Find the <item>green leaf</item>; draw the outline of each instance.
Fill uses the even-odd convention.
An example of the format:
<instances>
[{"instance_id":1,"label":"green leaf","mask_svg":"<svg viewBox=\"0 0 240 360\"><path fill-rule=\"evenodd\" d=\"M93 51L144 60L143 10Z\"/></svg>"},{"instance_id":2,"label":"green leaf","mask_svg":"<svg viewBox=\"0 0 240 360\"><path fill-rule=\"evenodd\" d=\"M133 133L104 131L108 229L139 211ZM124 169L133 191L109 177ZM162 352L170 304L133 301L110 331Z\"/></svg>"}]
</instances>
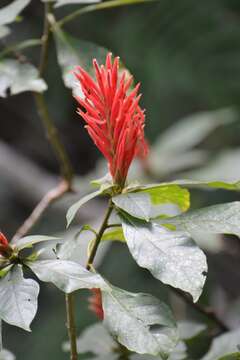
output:
<instances>
[{"instance_id":1,"label":"green leaf","mask_svg":"<svg viewBox=\"0 0 240 360\"><path fill-rule=\"evenodd\" d=\"M186 346L181 340L176 346L172 352L171 351L169 358L168 356L168 360L186 360L187 357ZM152 360L161 359L161 358L157 356L147 355L143 355L135 354L130 357L130 360Z\"/></svg>"},{"instance_id":2,"label":"green leaf","mask_svg":"<svg viewBox=\"0 0 240 360\"><path fill-rule=\"evenodd\" d=\"M8 273L5 277L0 280L0 318L9 324L17 326L25 330L30 331L30 325L32 321L35 316L37 309L37 299L39 292L39 286L35 280L29 279L24 279L22 269L20 265L14 267L12 271Z\"/></svg>"},{"instance_id":3,"label":"green leaf","mask_svg":"<svg viewBox=\"0 0 240 360\"><path fill-rule=\"evenodd\" d=\"M237 118L237 113L234 109L228 108L215 111L205 111L194 114L180 120L162 133L153 145L151 151L149 159L150 165L154 172L161 175L164 175L168 174L203 163L206 159L207 155L206 151L200 150L198 149L192 150L192 148L199 144L213 131L220 126L228 124L236 120Z\"/></svg>"},{"instance_id":4,"label":"green leaf","mask_svg":"<svg viewBox=\"0 0 240 360\"><path fill-rule=\"evenodd\" d=\"M151 295L141 293L137 294L128 292L115 287L110 287L110 290L102 292L104 315L104 323L112 334L119 342L130 350L135 352L145 354L160 355L163 359L167 359L168 355L174 348L178 340L178 335L176 325L171 312L167 305L163 303Z\"/></svg>"},{"instance_id":5,"label":"green leaf","mask_svg":"<svg viewBox=\"0 0 240 360\"><path fill-rule=\"evenodd\" d=\"M209 351L202 359L203 360L215 360L223 357L223 356L237 352L239 352L240 340L240 329L235 329L237 330L234 330L217 337L213 341Z\"/></svg>"},{"instance_id":6,"label":"green leaf","mask_svg":"<svg viewBox=\"0 0 240 360\"><path fill-rule=\"evenodd\" d=\"M206 257L202 251L185 232L170 231L154 222L144 223L130 217L122 216L122 222L124 235L128 246L131 253L138 265L149 270L155 278L159 279L164 283L180 289L191 294L195 302L197 301L202 292L206 277L207 267Z\"/></svg>"},{"instance_id":7,"label":"green leaf","mask_svg":"<svg viewBox=\"0 0 240 360\"><path fill-rule=\"evenodd\" d=\"M58 7L71 4L86 4L97 3L101 1L102 0L57 0L55 6L56 7Z\"/></svg>"},{"instance_id":8,"label":"green leaf","mask_svg":"<svg viewBox=\"0 0 240 360\"><path fill-rule=\"evenodd\" d=\"M161 220L161 223L172 224L179 230L182 230L190 232L199 231L210 233L217 233L232 234L240 236L240 202L234 202L210 206L205 208L190 211L185 214L180 215L169 219Z\"/></svg>"},{"instance_id":9,"label":"green leaf","mask_svg":"<svg viewBox=\"0 0 240 360\"><path fill-rule=\"evenodd\" d=\"M9 351L5 349L3 349L0 353L0 360L14 360L16 359L14 355L14 354Z\"/></svg>"},{"instance_id":10,"label":"green leaf","mask_svg":"<svg viewBox=\"0 0 240 360\"><path fill-rule=\"evenodd\" d=\"M133 216L142 219L146 221L150 221L151 211L151 202L150 197L148 194L140 193L125 193L127 194L123 194L113 197L112 199L113 203L119 208L123 210Z\"/></svg>"},{"instance_id":11,"label":"green leaf","mask_svg":"<svg viewBox=\"0 0 240 360\"><path fill-rule=\"evenodd\" d=\"M54 34L56 45L58 62L62 70L63 81L66 87L72 89L75 94L82 97L83 95L75 77L73 72L76 66L81 66L87 71L91 73L92 71L92 59L95 58L102 63L104 63L108 51L104 48L97 45L96 44L75 38L63 31L55 23L53 26Z\"/></svg>"},{"instance_id":12,"label":"green leaf","mask_svg":"<svg viewBox=\"0 0 240 360\"><path fill-rule=\"evenodd\" d=\"M30 91L41 92L45 91L47 89L47 85L43 79L39 78L37 69L33 65L26 63L19 63L18 61L9 59L7 60L0 60L0 76L1 80L0 85L0 97L6 97L8 89L10 90L10 94L13 95L26 91Z\"/></svg>"},{"instance_id":13,"label":"green leaf","mask_svg":"<svg viewBox=\"0 0 240 360\"><path fill-rule=\"evenodd\" d=\"M34 235L30 235L32 236L27 236L19 239L14 242L14 246L17 247L18 250L21 250L26 248L30 248L34 245L41 242L52 241L61 242L59 238L50 236Z\"/></svg>"},{"instance_id":14,"label":"green leaf","mask_svg":"<svg viewBox=\"0 0 240 360\"><path fill-rule=\"evenodd\" d=\"M15 0L10 4L0 9L0 25L3 25L8 24L14 22L16 18L23 9L29 4L31 0Z\"/></svg>"},{"instance_id":15,"label":"green leaf","mask_svg":"<svg viewBox=\"0 0 240 360\"><path fill-rule=\"evenodd\" d=\"M155 205L163 204L168 203L172 203L178 205L179 209L183 211L189 210L188 209L190 205L190 195L188 190L180 187L181 186L176 185L172 185L170 186L160 186L154 187L144 190L143 189L143 193L148 193L150 196L152 203Z\"/></svg>"},{"instance_id":16,"label":"green leaf","mask_svg":"<svg viewBox=\"0 0 240 360\"><path fill-rule=\"evenodd\" d=\"M167 209L163 207L158 208L158 205L169 205L173 204L177 206L180 211L185 211L189 208L190 204L190 195L188 190L184 189L177 185L166 186L158 185L154 187L145 188L144 186L141 190L141 186L137 186L139 189L133 187L131 192L124 193L120 195L113 197L113 201L117 207L123 210L128 213L132 216L143 220L148 221L152 218L155 218L165 214L167 211Z\"/></svg>"},{"instance_id":17,"label":"green leaf","mask_svg":"<svg viewBox=\"0 0 240 360\"><path fill-rule=\"evenodd\" d=\"M113 349L118 347L117 343L113 339L112 337L106 329L106 327L101 323L96 323L87 328L79 337L77 340L77 348L79 354L86 353L90 352L96 355L101 355L103 356L112 353ZM70 352L70 343L66 341L63 345L63 350Z\"/></svg>"},{"instance_id":18,"label":"green leaf","mask_svg":"<svg viewBox=\"0 0 240 360\"><path fill-rule=\"evenodd\" d=\"M101 241L115 241L126 242L123 232L122 227L118 227L120 228L114 228L113 230L107 231L106 231L102 237Z\"/></svg>"},{"instance_id":19,"label":"green leaf","mask_svg":"<svg viewBox=\"0 0 240 360\"><path fill-rule=\"evenodd\" d=\"M207 329L207 327L205 324L187 321L179 321L178 323L178 327L180 335L180 337L182 340L186 340L191 339L197 336L201 333Z\"/></svg>"},{"instance_id":20,"label":"green leaf","mask_svg":"<svg viewBox=\"0 0 240 360\"><path fill-rule=\"evenodd\" d=\"M184 177L192 179L198 179L210 181L221 180L222 183L231 183L235 181L239 184L240 174L240 148L227 149L220 151L217 154L210 162L203 166L195 170L189 171L184 173ZM239 191L239 185L238 188Z\"/></svg>"},{"instance_id":21,"label":"green leaf","mask_svg":"<svg viewBox=\"0 0 240 360\"><path fill-rule=\"evenodd\" d=\"M13 266L13 264L11 264L3 268L1 268L0 273L0 278L2 278L10 271Z\"/></svg>"},{"instance_id":22,"label":"green leaf","mask_svg":"<svg viewBox=\"0 0 240 360\"><path fill-rule=\"evenodd\" d=\"M236 353L229 354L218 359L219 360L240 360L240 352L236 352Z\"/></svg>"},{"instance_id":23,"label":"green leaf","mask_svg":"<svg viewBox=\"0 0 240 360\"><path fill-rule=\"evenodd\" d=\"M10 34L10 29L8 27L4 26L0 26L0 39Z\"/></svg>"},{"instance_id":24,"label":"green leaf","mask_svg":"<svg viewBox=\"0 0 240 360\"><path fill-rule=\"evenodd\" d=\"M85 203L102 194L103 190L101 189L99 190L98 190L85 196L81 199L75 203L68 209L66 217L67 221L67 228L69 227L76 215L81 206L85 204Z\"/></svg>"},{"instance_id":25,"label":"green leaf","mask_svg":"<svg viewBox=\"0 0 240 360\"><path fill-rule=\"evenodd\" d=\"M134 189L133 187L132 191L138 191L149 190L157 188L166 187L173 187L177 185L182 186L193 188L213 189L217 189L230 190L240 191L240 181L235 182L213 181L207 181L183 179L179 180L175 180L171 182L161 183L157 184L141 185L137 185Z\"/></svg>"},{"instance_id":26,"label":"green leaf","mask_svg":"<svg viewBox=\"0 0 240 360\"><path fill-rule=\"evenodd\" d=\"M28 262L27 264L40 280L46 282L51 282L61 290L66 293L70 293L76 290L81 289L88 289L97 288L104 289L106 288L106 284L102 277L98 274L93 273L87 270L83 267L75 262L64 260L41 260L43 261Z\"/></svg>"}]
</instances>

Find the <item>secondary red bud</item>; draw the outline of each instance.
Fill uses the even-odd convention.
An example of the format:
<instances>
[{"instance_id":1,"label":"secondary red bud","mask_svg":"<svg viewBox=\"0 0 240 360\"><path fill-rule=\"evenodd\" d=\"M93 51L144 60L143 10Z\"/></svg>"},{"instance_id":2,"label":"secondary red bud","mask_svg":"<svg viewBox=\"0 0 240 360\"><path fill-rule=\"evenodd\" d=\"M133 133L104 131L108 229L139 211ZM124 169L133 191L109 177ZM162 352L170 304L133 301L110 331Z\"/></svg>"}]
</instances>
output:
<instances>
[{"instance_id":1,"label":"secondary red bud","mask_svg":"<svg viewBox=\"0 0 240 360\"><path fill-rule=\"evenodd\" d=\"M101 290L96 288L91 290L92 294L89 298L88 300L89 302L89 306L88 308L95 313L98 318L102 320L104 319L104 314L102 304L102 299Z\"/></svg>"},{"instance_id":2,"label":"secondary red bud","mask_svg":"<svg viewBox=\"0 0 240 360\"><path fill-rule=\"evenodd\" d=\"M0 233L0 244L5 247L9 246L8 245L8 241L4 234L1 232Z\"/></svg>"}]
</instances>

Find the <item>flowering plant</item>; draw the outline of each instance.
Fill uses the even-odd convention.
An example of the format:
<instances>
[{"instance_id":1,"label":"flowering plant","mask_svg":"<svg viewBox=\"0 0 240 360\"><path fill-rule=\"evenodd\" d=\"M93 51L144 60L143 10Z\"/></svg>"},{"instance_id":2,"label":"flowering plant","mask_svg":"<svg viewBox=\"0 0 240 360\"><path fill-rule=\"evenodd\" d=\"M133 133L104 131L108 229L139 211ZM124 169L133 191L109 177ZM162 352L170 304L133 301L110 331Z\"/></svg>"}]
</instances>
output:
<instances>
[{"instance_id":1,"label":"flowering plant","mask_svg":"<svg viewBox=\"0 0 240 360\"><path fill-rule=\"evenodd\" d=\"M39 284L36 279L28 278L30 270L38 280L54 284L66 297L67 326L69 341L62 346L70 354L70 360L77 360L80 354L99 360L137 360L164 359L179 360L190 359L189 342L202 331L208 332L209 338L225 333L215 339L209 353L204 356L204 360L222 360L239 359L239 331L230 331L216 313L205 308L198 301L204 289L208 269L206 255L194 240L194 231L207 232L215 234L225 233L239 236L239 201L223 204L219 204L196 210L190 210L190 192L191 188L218 189L239 191L239 182L183 180L145 184L130 180L130 169L136 158L145 164L145 175L151 175L151 165L148 157L150 152L144 133L145 113L141 105L140 84L134 85L134 78L123 67L118 57L113 58L110 52L104 51L103 61L94 59L92 66L77 65L69 43L71 38L61 29L64 24L83 13L112 6L119 6L138 1L109 0L95 5L89 5L57 21L54 16L52 2L45 2L45 22L43 38L3 50L0 63L4 70L7 81L3 82L2 96L32 90L37 108L60 166L62 176L59 184L46 194L10 241L0 231L0 320L28 331L38 309ZM74 192L73 173L69 158L50 115L42 93L47 87L43 79L51 32L57 45L58 61L63 73L63 82L72 89L78 105L78 112L90 137L107 161L109 173L102 178L94 181L97 190L81 198L69 208L66 215L68 229L75 219L77 228L72 239L38 235L27 235L49 205L63 196ZM165 288L179 297L188 305L203 315L208 325L188 324L188 331L184 331L182 322L178 321L166 298L159 298L151 294L126 291L114 285L95 266L99 247L108 241L120 241L127 249L138 266L145 269ZM89 309L95 313L99 321L88 329L77 339L74 299L75 292L84 289L90 290ZM77 212L88 202L100 196L107 200L105 213L98 229L87 224L79 226ZM30 63L4 58L10 53L14 56L16 51L36 44L41 45L41 60L37 71ZM14 0L10 9L0 10L0 27L8 24L13 13L15 18L29 1L21 2ZM86 255L82 243L86 232L91 234ZM72 256L83 252L86 259L85 266ZM215 347L223 338L227 348L215 353ZM13 358L8 351L1 349L0 358L5 360ZM6 23L1 23L3 10L9 15ZM15 78L6 76L13 65ZM49 252L49 242L54 246L54 258ZM19 84L19 79L24 72L24 83ZM105 346L95 346L95 339ZM56 0L59 7L63 0Z\"/></svg>"}]
</instances>

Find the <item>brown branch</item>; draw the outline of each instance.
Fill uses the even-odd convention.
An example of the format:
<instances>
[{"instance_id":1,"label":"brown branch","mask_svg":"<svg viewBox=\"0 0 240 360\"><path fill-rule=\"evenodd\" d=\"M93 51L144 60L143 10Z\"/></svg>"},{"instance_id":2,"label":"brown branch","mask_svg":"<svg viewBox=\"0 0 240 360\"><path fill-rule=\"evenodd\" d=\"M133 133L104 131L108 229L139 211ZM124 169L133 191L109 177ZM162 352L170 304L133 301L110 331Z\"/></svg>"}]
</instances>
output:
<instances>
[{"instance_id":1,"label":"brown branch","mask_svg":"<svg viewBox=\"0 0 240 360\"><path fill-rule=\"evenodd\" d=\"M171 286L171 290L185 302L189 305L199 313L201 314L209 320L216 324L218 327L221 333L222 333L226 332L230 330L228 327L218 316L211 308L207 308L198 303L193 303L191 298L189 295L178 289L172 288Z\"/></svg>"},{"instance_id":2,"label":"brown branch","mask_svg":"<svg viewBox=\"0 0 240 360\"><path fill-rule=\"evenodd\" d=\"M70 190L69 184L67 181L63 180L63 181L59 183L56 187L52 189L48 192L46 194L34 209L30 215L19 228L14 236L12 240L13 242L22 237L26 235L32 228L40 218L46 209L54 202L60 198L66 193Z\"/></svg>"}]
</instances>

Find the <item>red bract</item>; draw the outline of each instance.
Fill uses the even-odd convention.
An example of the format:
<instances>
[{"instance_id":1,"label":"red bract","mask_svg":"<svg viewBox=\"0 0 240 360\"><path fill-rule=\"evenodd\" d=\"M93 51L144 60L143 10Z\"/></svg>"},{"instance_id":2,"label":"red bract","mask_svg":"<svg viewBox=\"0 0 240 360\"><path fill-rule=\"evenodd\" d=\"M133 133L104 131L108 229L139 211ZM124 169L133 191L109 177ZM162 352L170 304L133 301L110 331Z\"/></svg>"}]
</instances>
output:
<instances>
[{"instance_id":1,"label":"red bract","mask_svg":"<svg viewBox=\"0 0 240 360\"><path fill-rule=\"evenodd\" d=\"M96 145L108 161L109 169L115 183L123 187L125 182L129 168L134 157L140 154L146 155L147 151L147 146L144 139L144 123L145 119L144 110L140 109L139 102L141 95L138 95L139 83L131 92L129 90L133 81L133 76L127 77L126 72L119 74L119 59L117 56L112 63L111 54L109 53L106 58L106 64L99 66L96 60L92 60L95 71L96 81L81 67L77 67L75 74L80 83L84 98L76 97L80 105L84 108L85 112L80 109L77 110L87 124L86 129Z\"/></svg>"},{"instance_id":2,"label":"red bract","mask_svg":"<svg viewBox=\"0 0 240 360\"><path fill-rule=\"evenodd\" d=\"M7 247L8 245L8 240L7 239L1 231L0 233L0 243L3 247Z\"/></svg>"},{"instance_id":3,"label":"red bract","mask_svg":"<svg viewBox=\"0 0 240 360\"><path fill-rule=\"evenodd\" d=\"M102 306L102 299L101 290L96 288L91 290L92 294L89 298L88 300L89 302L89 309L95 313L97 317L103 320L104 316L104 314Z\"/></svg>"}]
</instances>

